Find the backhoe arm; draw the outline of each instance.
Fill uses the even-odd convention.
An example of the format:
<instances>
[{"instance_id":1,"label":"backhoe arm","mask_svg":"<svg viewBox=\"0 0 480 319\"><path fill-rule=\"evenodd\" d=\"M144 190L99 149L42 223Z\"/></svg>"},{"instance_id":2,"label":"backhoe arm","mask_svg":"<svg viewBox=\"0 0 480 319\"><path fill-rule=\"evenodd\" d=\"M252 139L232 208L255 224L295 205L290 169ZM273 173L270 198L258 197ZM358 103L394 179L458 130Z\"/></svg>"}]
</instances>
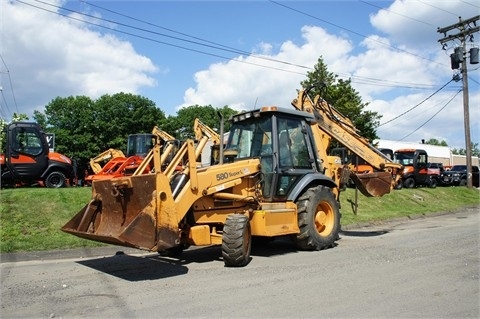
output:
<instances>
[{"instance_id":1,"label":"backhoe arm","mask_svg":"<svg viewBox=\"0 0 480 319\"><path fill-rule=\"evenodd\" d=\"M391 190L397 183L401 175L402 165L395 163L374 147L370 145L368 140L358 134L358 130L354 127L353 123L334 108L318 95L312 100L305 89L298 92L298 97L292 101L292 105L298 110L305 111L314 115L316 120L316 125L311 129L321 131L316 134L322 136L328 136L323 138L323 144L318 147L325 150L329 147L330 138L335 139L372 166L377 172L370 174L355 174L351 171L350 176L365 196L381 196Z\"/></svg>"}]
</instances>

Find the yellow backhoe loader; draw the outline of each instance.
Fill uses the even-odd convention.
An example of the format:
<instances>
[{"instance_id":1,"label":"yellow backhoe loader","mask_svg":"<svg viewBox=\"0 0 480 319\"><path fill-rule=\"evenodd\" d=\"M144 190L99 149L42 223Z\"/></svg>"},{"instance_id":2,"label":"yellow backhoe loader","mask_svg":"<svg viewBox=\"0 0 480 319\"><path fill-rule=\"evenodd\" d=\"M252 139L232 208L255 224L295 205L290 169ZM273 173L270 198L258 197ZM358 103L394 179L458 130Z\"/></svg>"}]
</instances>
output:
<instances>
[{"instance_id":1,"label":"yellow backhoe loader","mask_svg":"<svg viewBox=\"0 0 480 319\"><path fill-rule=\"evenodd\" d=\"M372 162L378 171L356 179L368 196L380 196L389 192L395 183L397 166L382 155L377 153L353 130L353 126L337 112L318 96L312 100L303 89L292 103L295 109L269 106L238 114L232 117L228 140L224 148L220 142L221 155L217 164L199 168L196 161L210 137L204 134L195 145L193 140L186 140L166 167L162 167L160 146L155 144L151 158L154 167L151 173L94 181L92 185L92 199L73 218L62 227L64 231L86 239L151 251L178 253L190 245L220 245L225 266L240 267L249 264L252 236L271 237L291 235L300 250L320 250L331 247L339 237L340 224L339 195L339 181L345 174L333 158L326 155L332 137ZM221 128L219 136L224 136Z\"/></svg>"}]
</instances>

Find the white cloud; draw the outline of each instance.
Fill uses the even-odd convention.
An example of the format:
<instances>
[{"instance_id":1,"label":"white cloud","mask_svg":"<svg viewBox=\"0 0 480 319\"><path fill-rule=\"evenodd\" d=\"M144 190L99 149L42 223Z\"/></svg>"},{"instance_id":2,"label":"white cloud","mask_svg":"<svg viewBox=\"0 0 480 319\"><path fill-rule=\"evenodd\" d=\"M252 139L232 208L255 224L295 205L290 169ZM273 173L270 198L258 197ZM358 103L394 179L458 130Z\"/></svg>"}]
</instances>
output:
<instances>
[{"instance_id":1,"label":"white cloud","mask_svg":"<svg viewBox=\"0 0 480 319\"><path fill-rule=\"evenodd\" d=\"M470 18L479 13L478 7L465 1L441 1L435 0L413 1L404 1L396 0L387 8L370 17L372 25L382 32L388 35L392 42L404 44L412 48L432 48L437 49L439 46L435 40L439 39L442 35L437 32L438 27L444 27L459 22L459 17L466 19Z\"/></svg>"},{"instance_id":2,"label":"white cloud","mask_svg":"<svg viewBox=\"0 0 480 319\"><path fill-rule=\"evenodd\" d=\"M468 4L455 1L396 1L388 8L371 17L371 23L385 35L371 35L358 44L352 43L350 39L330 34L320 27L306 26L301 29L304 43L298 44L286 39L277 53L273 52L273 45L264 42L260 46L265 50L260 50L268 58L313 67L321 55L331 72L352 80L352 84L366 102L370 103L368 109L379 112L383 117L382 122L395 117L421 102L451 79L452 74L448 53L442 50L437 40L444 35L437 34L437 27L459 22L451 16L458 14L468 18L472 15ZM258 99L257 106L274 104L288 107L305 76L230 61L211 65L208 69L195 73L196 86L186 89L183 106L198 104L227 105L241 109L254 107L254 100ZM442 108L455 93L456 88L461 87L461 83L453 83L413 111L388 125L380 128L378 132L381 138L394 140L408 136L405 141L418 141L431 138L444 139L453 147L464 147L462 95L458 95L453 101L429 121L426 121ZM478 134L479 118L478 103L478 86L470 93L472 142L480 142ZM258 63L255 57L237 58L247 62ZM292 66L279 66L284 69L306 72ZM278 67L277 63L264 62L260 64Z\"/></svg>"},{"instance_id":3,"label":"white cloud","mask_svg":"<svg viewBox=\"0 0 480 319\"><path fill-rule=\"evenodd\" d=\"M239 57L225 63L219 63L211 65L208 70L197 72L194 77L197 84L195 88L188 88L185 93L184 102L180 107L188 106L196 104L201 105L211 104L212 106L219 107L226 105L239 110L251 109L256 106L271 105L290 107L291 100L296 97L296 90L300 88L300 83L305 77L307 70L296 65L313 67L321 54L326 61L334 61L339 57L345 57L346 52L351 51L351 44L346 40L327 33L321 28L306 25L302 30L302 36L306 43L299 46L290 41L285 41L276 53L270 55L262 54L246 57ZM262 47L271 50L272 46L262 42ZM274 61L289 61L288 65Z\"/></svg>"},{"instance_id":4,"label":"white cloud","mask_svg":"<svg viewBox=\"0 0 480 319\"><path fill-rule=\"evenodd\" d=\"M288 107L309 70L298 66L314 67L321 55L330 71L344 78L351 78L354 87L368 104L368 108L383 115L383 122L395 117L421 102L451 79L449 51L442 51L438 39L444 36L437 33L437 27L443 27L458 22L458 16L470 19L478 8L465 1L397 1L393 2L389 7L370 16L370 22L376 31L357 42L342 30L337 36L315 25L306 25L298 31L301 41L285 38L278 47L278 37L270 43L262 34L262 41L252 45L253 56L239 56L227 62L214 63L193 74L195 85L188 87L174 80L189 78L191 74L182 74L174 63L181 58L171 60L170 64L159 58L157 64L166 66L160 72L150 58L140 55L133 43L115 36L103 29L94 29L89 25L34 8L18 2L0 1L2 34L1 53L6 65L0 65L0 74L3 86L0 117L8 117L17 110L8 90L10 75L19 112L31 115L34 109L41 109L56 96L85 95L95 98L106 93L126 92L137 93L146 88L156 86L155 75L160 80L175 82L175 90L184 92L182 107L196 104L220 107L227 105L239 109L250 109L256 106L273 105ZM433 138L445 139L450 146L464 147L462 93L428 123L405 140L410 141ZM462 85L454 82L413 111L379 130L380 138L398 140L417 129L432 115L442 108ZM480 96L478 85L478 69L469 74L473 80L470 86L470 123L473 142L479 142ZM172 98L172 87L166 85L157 91L177 101L182 99L178 96ZM75 18L99 22L87 17L72 13ZM99 16L88 7L83 7L93 16ZM339 25L348 27L348 22L338 22ZM280 63L271 60L285 61L290 64ZM5 96L8 103L3 109ZM31 1L36 7L42 4ZM109 22L108 27L117 27ZM48 10L56 10L48 5Z\"/></svg>"},{"instance_id":5,"label":"white cloud","mask_svg":"<svg viewBox=\"0 0 480 319\"><path fill-rule=\"evenodd\" d=\"M3 94L8 104L4 106L10 111L2 110L1 117L9 117L14 112L26 113L31 116L34 109L43 110L43 106L57 96L84 95L95 98L105 94L124 92L136 93L141 86L155 86L155 79L150 75L158 70L149 58L139 55L129 42L121 40L112 35L105 35L89 29L83 24L21 3L2 1L3 48L2 55L5 64L0 67L2 74ZM14 85L13 89L17 106L8 96L10 92L5 90L7 79L5 75L6 69ZM41 6L39 2L29 2L36 6ZM55 10L54 6L45 6L49 10Z\"/></svg>"}]
</instances>

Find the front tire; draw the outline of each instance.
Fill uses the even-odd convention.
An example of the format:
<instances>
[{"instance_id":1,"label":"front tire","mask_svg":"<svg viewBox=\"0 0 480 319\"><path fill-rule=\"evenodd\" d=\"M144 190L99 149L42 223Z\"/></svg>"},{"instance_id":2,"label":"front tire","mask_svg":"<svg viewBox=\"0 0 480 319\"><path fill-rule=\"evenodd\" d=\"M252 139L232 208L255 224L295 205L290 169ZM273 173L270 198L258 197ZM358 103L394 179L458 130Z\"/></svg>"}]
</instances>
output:
<instances>
[{"instance_id":1,"label":"front tire","mask_svg":"<svg viewBox=\"0 0 480 319\"><path fill-rule=\"evenodd\" d=\"M297 202L298 212L298 222L300 234L296 236L295 241L298 248L302 250L320 250L332 247L337 239L339 239L340 221L341 214L339 210L339 205L333 194L329 188L322 186L318 186L309 189L302 195L299 198Z\"/></svg>"},{"instance_id":2,"label":"front tire","mask_svg":"<svg viewBox=\"0 0 480 319\"><path fill-rule=\"evenodd\" d=\"M251 243L251 231L248 217L240 214L232 214L227 216L225 224L223 228L222 243L222 254L225 266L230 267L242 267L247 265L250 261Z\"/></svg>"},{"instance_id":3,"label":"front tire","mask_svg":"<svg viewBox=\"0 0 480 319\"><path fill-rule=\"evenodd\" d=\"M60 172L56 171L51 173L47 176L47 177L45 181L45 186L49 188L60 188L65 186L66 184L66 178L64 174Z\"/></svg>"}]
</instances>

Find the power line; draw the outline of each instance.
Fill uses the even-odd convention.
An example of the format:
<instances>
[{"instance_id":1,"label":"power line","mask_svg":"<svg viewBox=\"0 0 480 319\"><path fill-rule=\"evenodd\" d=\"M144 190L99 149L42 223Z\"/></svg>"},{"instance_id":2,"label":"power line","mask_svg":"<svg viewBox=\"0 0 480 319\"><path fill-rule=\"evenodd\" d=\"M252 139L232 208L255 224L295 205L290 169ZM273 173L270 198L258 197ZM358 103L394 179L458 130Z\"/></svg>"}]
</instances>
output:
<instances>
[{"instance_id":1,"label":"power line","mask_svg":"<svg viewBox=\"0 0 480 319\"><path fill-rule=\"evenodd\" d=\"M11 78L9 69L2 55L3 54L0 54L0 58L2 62L5 67L7 76L8 76L9 82L10 87L12 96L14 103L15 108L17 112L18 113L19 113L15 95L13 87L12 79ZM8 106L6 103L6 101L4 97L6 107L8 108ZM2 96L3 94L3 88L2 90Z\"/></svg>"},{"instance_id":2,"label":"power line","mask_svg":"<svg viewBox=\"0 0 480 319\"><path fill-rule=\"evenodd\" d=\"M385 46L396 50L416 57L436 64L445 65L437 62L408 51L388 44L384 42L366 36L362 34L357 32L341 26L328 21L317 17L308 13L302 11L278 2L273 0L268 1L272 3L290 10L317 20L321 21L325 23L341 29L369 40L380 44Z\"/></svg>"},{"instance_id":3,"label":"power line","mask_svg":"<svg viewBox=\"0 0 480 319\"><path fill-rule=\"evenodd\" d=\"M142 28L137 27L127 24L116 21L98 17L63 7L61 7L39 0L34 1L44 4L63 10L70 12L79 14L94 19L116 24L125 27L148 33L149 33L189 43L198 45L229 52L237 54L241 54L249 56L256 58L275 62L305 69L311 69L310 67L270 58L256 55L246 51L240 50L196 37L195 37L156 25L134 18L119 13L115 13L122 16L127 17L136 21L140 21L148 24L155 27L165 29L169 31L202 41L207 43L202 43L195 41L189 40L182 38ZM107 10L110 12L115 12L112 10ZM88 23L87 21L84 22Z\"/></svg>"},{"instance_id":4,"label":"power line","mask_svg":"<svg viewBox=\"0 0 480 319\"><path fill-rule=\"evenodd\" d=\"M36 1L62 10L77 13L95 19L134 29L138 31L146 32L161 36L169 37L169 38L207 47L244 55L253 56L253 55L245 51L240 50L217 43L196 37L170 29L166 28L132 17L118 13L112 10L104 9L108 11L144 23L195 39L212 44L214 45L208 45L201 43L168 35L143 28L140 28L123 23L86 14L77 11L59 7L42 1ZM238 62L282 71L305 75L303 73L286 70L249 62L242 60L234 60L224 56L177 45L161 41L140 35L115 29L102 25L63 14L59 12L49 10L18 0L16 1L54 14L109 30L115 32L129 35L143 39L187 50L228 60L232 60ZM402 87L412 89L430 89L430 85L415 84L398 82L355 76L343 75L352 80L352 83L392 87ZM267 58L266 60L288 64L294 66L311 69L307 67L286 62ZM84 3L91 4L84 0ZM100 8L99 6L93 5Z\"/></svg>"},{"instance_id":5,"label":"power line","mask_svg":"<svg viewBox=\"0 0 480 319\"><path fill-rule=\"evenodd\" d=\"M295 64L289 63L284 61L280 61L272 58L260 57L249 52L241 50L215 42L181 32L140 19L97 5L96 5L84 0L79 0L82 2L96 8L136 21L141 23L158 28L177 34L208 43L221 47L226 48L231 52L235 52L249 56L264 59L270 61L285 63L295 66L311 70L313 68ZM365 83L358 81L354 82L360 84L366 84L370 80L376 82L373 84L380 86L384 86L410 88L418 88L418 86L424 86L420 84L404 83L396 82L399 84L385 84L390 81L356 76L346 75L344 73L343 78L357 78L360 80L365 79ZM102 18L94 17L98 19L103 20ZM105 21L113 22L109 20ZM342 73L337 73L340 75ZM78 12L76 13L83 14Z\"/></svg>"},{"instance_id":6,"label":"power line","mask_svg":"<svg viewBox=\"0 0 480 319\"><path fill-rule=\"evenodd\" d=\"M3 91L4 90L0 89L0 92L2 96L2 100L3 100L5 107L5 111L4 108L0 108L0 112L3 113L2 116L2 117L6 118L8 117L12 117L13 115L13 114L10 109L9 110L8 104Z\"/></svg>"},{"instance_id":7,"label":"power line","mask_svg":"<svg viewBox=\"0 0 480 319\"><path fill-rule=\"evenodd\" d=\"M214 42L198 37L194 36L168 28L140 19L100 6L96 5L84 0L79 0L82 2L96 8L139 22L177 34L198 40L216 45L217 46L223 47L248 56L257 57L257 56L245 51L241 50L228 46ZM414 89L429 89L435 85L428 85L412 83L406 83L370 78L357 76L339 73L336 73L340 76L347 79L351 78L359 80L357 81L352 81L352 83L363 84L374 84L378 86L393 87L405 88ZM278 62L286 63L288 62L281 61L274 59L269 58L265 58L266 60ZM291 64L292 65L301 67L307 69L311 70L311 67L302 66ZM264 58L263 56L258 58ZM392 84L388 84L389 81ZM97 17L96 17L98 19L102 19ZM423 21L418 20L419 22Z\"/></svg>"},{"instance_id":8,"label":"power line","mask_svg":"<svg viewBox=\"0 0 480 319\"><path fill-rule=\"evenodd\" d=\"M460 2L470 5L477 8L480 8L480 6L474 4L466 1L460 0Z\"/></svg>"},{"instance_id":9,"label":"power line","mask_svg":"<svg viewBox=\"0 0 480 319\"><path fill-rule=\"evenodd\" d=\"M477 84L480 84L476 79L469 76L470 77L468 77L470 81L472 81Z\"/></svg>"},{"instance_id":10,"label":"power line","mask_svg":"<svg viewBox=\"0 0 480 319\"><path fill-rule=\"evenodd\" d=\"M88 5L114 14L129 19L151 26L158 28L177 34L190 38L208 43L222 47L240 52L243 52L243 54L250 54L250 52L239 50L235 48L221 44L208 40L198 37L194 36L168 28L140 19L109 9L89 2L84 0L79 0ZM97 17L99 19L103 19L98 17Z\"/></svg>"},{"instance_id":11,"label":"power line","mask_svg":"<svg viewBox=\"0 0 480 319\"><path fill-rule=\"evenodd\" d=\"M462 92L462 89L458 90L455 95L439 110L434 114L426 121L423 123L413 131L402 138L398 141L401 141L408 137L417 131L424 126L437 115L455 98L458 94L458 93Z\"/></svg>"},{"instance_id":12,"label":"power line","mask_svg":"<svg viewBox=\"0 0 480 319\"><path fill-rule=\"evenodd\" d=\"M115 29L107 26L87 21L64 14L33 5L20 0L15 0L18 2L38 9L64 17L70 19L95 26L101 28L109 30L115 32L123 34L128 35L142 39L169 46L189 51L211 56L240 63L257 66L270 69L296 74L305 75L305 73L297 72L285 69L263 65L255 63L242 60L234 59L216 54L211 53L170 43L162 41L148 37L124 31Z\"/></svg>"},{"instance_id":13,"label":"power line","mask_svg":"<svg viewBox=\"0 0 480 319\"><path fill-rule=\"evenodd\" d=\"M416 19L400 13L396 12L380 6L378 6L372 3L365 1L359 1L361 2L376 8L392 13L407 19L420 23L424 24L428 26L437 27L433 25L424 21Z\"/></svg>"},{"instance_id":14,"label":"power line","mask_svg":"<svg viewBox=\"0 0 480 319\"><path fill-rule=\"evenodd\" d=\"M453 13L449 11L438 7L420 0L416 0L419 2L423 4L439 10L447 13L452 15L456 17L458 17L458 14Z\"/></svg>"},{"instance_id":15,"label":"power line","mask_svg":"<svg viewBox=\"0 0 480 319\"><path fill-rule=\"evenodd\" d=\"M449 80L449 81L436 91L423 100L419 103L412 107L406 111L391 119L379 125L378 127L385 125L403 116L419 106L428 100L436 94L445 87L451 82L453 81L453 79Z\"/></svg>"},{"instance_id":16,"label":"power line","mask_svg":"<svg viewBox=\"0 0 480 319\"><path fill-rule=\"evenodd\" d=\"M81 15L98 20L134 29L140 31L170 38L176 40L182 41L215 49L248 56L272 62L276 62L303 69L312 70L311 67L304 66L271 58L255 55L246 51L241 50L180 32L130 16L84 1L82 2L92 6L123 17L178 34L210 44L201 43L185 39L130 25L113 20L91 15L74 10L61 7L38 0L35 1L52 7ZM297 72L290 70L268 66L246 61L231 58L199 50L161 41L129 32L119 30L95 23L77 18L54 11L43 8L17 0L19 2L55 14L71 19L99 27L107 29L111 31L129 35L139 38L174 47L223 59L262 67L296 74L307 75L303 72ZM376 85L379 86L415 89L428 89L432 87L431 85L425 85L413 83L405 83L362 77L338 73L344 78L356 80L351 83Z\"/></svg>"}]
</instances>

